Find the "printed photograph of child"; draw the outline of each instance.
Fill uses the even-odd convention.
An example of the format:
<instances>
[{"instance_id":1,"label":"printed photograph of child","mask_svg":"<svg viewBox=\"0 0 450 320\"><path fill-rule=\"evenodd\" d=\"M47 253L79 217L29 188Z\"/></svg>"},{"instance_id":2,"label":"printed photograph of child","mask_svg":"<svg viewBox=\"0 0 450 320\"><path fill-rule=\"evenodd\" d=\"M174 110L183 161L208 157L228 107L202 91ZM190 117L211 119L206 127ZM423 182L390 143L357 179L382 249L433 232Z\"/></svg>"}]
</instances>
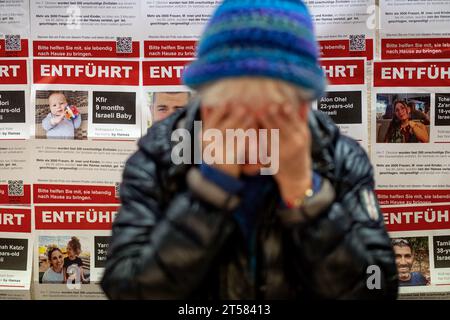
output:
<instances>
[{"instance_id":1,"label":"printed photograph of child","mask_svg":"<svg viewBox=\"0 0 450 320\"><path fill-rule=\"evenodd\" d=\"M35 136L39 139L72 139L83 140L87 139L87 120L88 92L82 91L36 91L36 129Z\"/></svg>"}]
</instances>

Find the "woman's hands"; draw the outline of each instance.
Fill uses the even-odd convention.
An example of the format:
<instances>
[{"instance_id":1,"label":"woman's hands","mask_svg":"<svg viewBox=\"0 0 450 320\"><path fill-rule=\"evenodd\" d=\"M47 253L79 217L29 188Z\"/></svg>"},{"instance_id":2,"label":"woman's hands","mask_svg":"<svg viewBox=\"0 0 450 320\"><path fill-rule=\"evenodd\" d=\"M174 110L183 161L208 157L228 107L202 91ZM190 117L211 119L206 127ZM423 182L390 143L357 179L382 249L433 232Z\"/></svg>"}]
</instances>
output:
<instances>
[{"instance_id":1,"label":"woman's hands","mask_svg":"<svg viewBox=\"0 0 450 320\"><path fill-rule=\"evenodd\" d=\"M304 197L307 190L311 188L312 182L311 137L309 129L307 117L309 109L309 105L305 103L297 107L288 104L280 105L272 105L259 109L253 109L242 106L228 105L213 108L201 107L204 137L203 142L203 156L210 154L208 149L209 141L213 140L208 133L207 129L216 129L222 131L222 137L226 137L226 129L268 129L269 133L279 129L279 142L273 145L279 150L270 150L270 142L267 151L271 156L271 161L278 161L278 165L270 166L279 170L272 173L279 186L282 197L287 202L294 202ZM227 150L226 144L224 140L220 149L215 151L221 154L214 154L215 159L226 159L227 152L233 151L235 156L232 164L226 163L207 163L229 175L238 178L243 168L237 161L238 157L244 157L246 150L237 150L237 146L247 144L235 144L235 150ZM259 143L258 148L266 147Z\"/></svg>"},{"instance_id":2,"label":"woman's hands","mask_svg":"<svg viewBox=\"0 0 450 320\"><path fill-rule=\"evenodd\" d=\"M238 178L241 173L241 167L238 160L245 157L245 144L234 143L234 150L227 149L227 144L225 140L227 129L243 129L244 131L254 126L254 119L246 114L247 112L245 107L241 106L223 105L224 106L210 108L205 106L201 108L203 125L203 137L202 141L203 149L203 160L205 161L205 155L211 159L206 159L207 164L233 177ZM214 130L219 130L224 139L219 146L218 141L214 141L216 136ZM214 143L215 148L208 148L210 143ZM208 161L210 160L219 160L217 161Z\"/></svg>"},{"instance_id":3,"label":"woman's hands","mask_svg":"<svg viewBox=\"0 0 450 320\"><path fill-rule=\"evenodd\" d=\"M309 107L306 103L297 107L288 104L282 105L273 105L268 108L267 112L258 113L258 119L265 129L279 129L279 159L271 159L274 161L279 160L279 171L274 173L274 177L278 184L283 200L291 203L303 198L307 190L311 188L312 184L311 134L309 130L307 116L309 111Z\"/></svg>"}]
</instances>

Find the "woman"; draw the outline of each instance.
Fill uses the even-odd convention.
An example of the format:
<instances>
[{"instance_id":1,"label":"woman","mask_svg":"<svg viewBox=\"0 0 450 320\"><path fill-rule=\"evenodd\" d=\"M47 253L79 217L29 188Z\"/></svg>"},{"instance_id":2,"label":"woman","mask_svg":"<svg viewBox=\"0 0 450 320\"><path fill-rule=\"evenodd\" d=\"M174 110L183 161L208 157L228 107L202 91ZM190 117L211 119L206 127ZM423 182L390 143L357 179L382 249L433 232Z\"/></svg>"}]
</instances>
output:
<instances>
[{"instance_id":1,"label":"woman","mask_svg":"<svg viewBox=\"0 0 450 320\"><path fill-rule=\"evenodd\" d=\"M389 126L387 133L385 137L384 142L389 143L409 143L420 142L425 143L429 142L429 135L427 129L425 125L419 122L411 121L410 118L410 111L406 102L402 101L395 101L393 105L394 105L394 115L392 120Z\"/></svg>"},{"instance_id":2,"label":"woman","mask_svg":"<svg viewBox=\"0 0 450 320\"><path fill-rule=\"evenodd\" d=\"M42 278L42 283L64 283L64 272L63 274L64 259L62 251L57 247L50 247L47 253L48 260L51 266L47 269Z\"/></svg>"}]
</instances>

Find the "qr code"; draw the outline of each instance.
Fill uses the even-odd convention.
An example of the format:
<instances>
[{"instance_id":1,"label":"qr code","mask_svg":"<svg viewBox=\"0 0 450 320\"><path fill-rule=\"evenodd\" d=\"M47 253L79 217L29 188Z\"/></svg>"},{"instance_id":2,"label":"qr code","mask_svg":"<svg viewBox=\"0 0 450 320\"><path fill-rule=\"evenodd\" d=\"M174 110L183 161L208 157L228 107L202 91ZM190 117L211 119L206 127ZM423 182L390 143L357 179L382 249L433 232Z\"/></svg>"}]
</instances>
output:
<instances>
[{"instance_id":1,"label":"qr code","mask_svg":"<svg viewBox=\"0 0 450 320\"><path fill-rule=\"evenodd\" d=\"M115 184L115 198L119 198L120 196L120 184L121 183L117 182Z\"/></svg>"},{"instance_id":2,"label":"qr code","mask_svg":"<svg viewBox=\"0 0 450 320\"><path fill-rule=\"evenodd\" d=\"M117 37L116 44L116 53L132 53L132 38L130 37Z\"/></svg>"},{"instance_id":3,"label":"qr code","mask_svg":"<svg viewBox=\"0 0 450 320\"><path fill-rule=\"evenodd\" d=\"M349 42L350 42L349 46L349 50L352 51L366 51L366 44L365 35L350 35Z\"/></svg>"},{"instance_id":4,"label":"qr code","mask_svg":"<svg viewBox=\"0 0 450 320\"><path fill-rule=\"evenodd\" d=\"M21 51L21 42L20 35L5 35L5 51Z\"/></svg>"},{"instance_id":5,"label":"qr code","mask_svg":"<svg viewBox=\"0 0 450 320\"><path fill-rule=\"evenodd\" d=\"M8 196L23 196L24 194L24 189L23 180L9 180L8 183Z\"/></svg>"}]
</instances>

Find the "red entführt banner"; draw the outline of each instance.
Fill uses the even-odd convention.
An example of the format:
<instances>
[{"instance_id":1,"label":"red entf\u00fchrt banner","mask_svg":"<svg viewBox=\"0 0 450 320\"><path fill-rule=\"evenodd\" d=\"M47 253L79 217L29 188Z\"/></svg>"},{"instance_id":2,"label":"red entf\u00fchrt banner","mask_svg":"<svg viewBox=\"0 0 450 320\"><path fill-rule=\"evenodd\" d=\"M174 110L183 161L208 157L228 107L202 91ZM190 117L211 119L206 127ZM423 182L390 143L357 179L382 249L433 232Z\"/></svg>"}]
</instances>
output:
<instances>
[{"instance_id":1,"label":"red entf\u00fchrt banner","mask_svg":"<svg viewBox=\"0 0 450 320\"><path fill-rule=\"evenodd\" d=\"M16 208L0 207L0 232L16 232L27 233L31 232L31 210L28 208Z\"/></svg>"},{"instance_id":2,"label":"red entf\u00fchrt banner","mask_svg":"<svg viewBox=\"0 0 450 320\"><path fill-rule=\"evenodd\" d=\"M446 87L450 86L450 61L423 61L419 62L413 61L391 61L387 62L374 62L374 87Z\"/></svg>"},{"instance_id":3,"label":"red entf\u00fchrt banner","mask_svg":"<svg viewBox=\"0 0 450 320\"><path fill-rule=\"evenodd\" d=\"M0 60L0 84L27 84L27 65L26 60Z\"/></svg>"},{"instance_id":4,"label":"red entf\u00fchrt banner","mask_svg":"<svg viewBox=\"0 0 450 320\"><path fill-rule=\"evenodd\" d=\"M118 211L119 206L35 206L35 226L37 230L111 230L113 221Z\"/></svg>"},{"instance_id":5,"label":"red entf\u00fchrt banner","mask_svg":"<svg viewBox=\"0 0 450 320\"><path fill-rule=\"evenodd\" d=\"M399 207L383 207L382 211L386 228L389 232L398 231L434 230L443 229L450 229L450 205L446 205L438 205L416 206L412 205Z\"/></svg>"},{"instance_id":6,"label":"red entf\u00fchrt banner","mask_svg":"<svg viewBox=\"0 0 450 320\"><path fill-rule=\"evenodd\" d=\"M86 60L68 60L38 59L33 60L33 82L36 84L53 84L51 83L64 84L95 85L130 85L135 86L139 85L139 62L135 61Z\"/></svg>"},{"instance_id":7,"label":"red entf\u00fchrt banner","mask_svg":"<svg viewBox=\"0 0 450 320\"><path fill-rule=\"evenodd\" d=\"M143 85L149 86L180 85L181 83L181 77L186 65L193 60L188 61L147 61L143 62Z\"/></svg>"},{"instance_id":8,"label":"red entf\u00fchrt banner","mask_svg":"<svg viewBox=\"0 0 450 320\"><path fill-rule=\"evenodd\" d=\"M322 59L320 63L325 74L328 80L329 84L334 85L356 85L365 83L365 59Z\"/></svg>"}]
</instances>

